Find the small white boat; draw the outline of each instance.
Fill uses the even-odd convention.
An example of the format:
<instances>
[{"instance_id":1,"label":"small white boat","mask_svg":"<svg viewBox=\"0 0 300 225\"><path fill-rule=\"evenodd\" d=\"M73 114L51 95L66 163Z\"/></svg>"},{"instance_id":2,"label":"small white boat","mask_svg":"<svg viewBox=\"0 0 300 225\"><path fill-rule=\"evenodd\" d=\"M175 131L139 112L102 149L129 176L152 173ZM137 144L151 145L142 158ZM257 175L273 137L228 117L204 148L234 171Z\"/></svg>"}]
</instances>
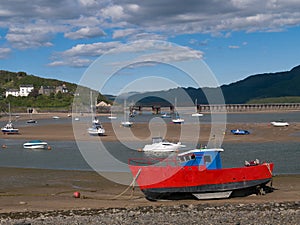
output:
<instances>
[{"instance_id":1,"label":"small white boat","mask_svg":"<svg viewBox=\"0 0 300 225\"><path fill-rule=\"evenodd\" d=\"M204 115L202 113L198 113L197 110L197 99L195 99L195 102L196 112L192 114L192 117L201 117Z\"/></svg>"},{"instance_id":2,"label":"small white boat","mask_svg":"<svg viewBox=\"0 0 300 225\"><path fill-rule=\"evenodd\" d=\"M289 126L289 123L288 122L280 121L275 121L271 122L271 126L272 125L275 127L282 127Z\"/></svg>"},{"instance_id":3,"label":"small white boat","mask_svg":"<svg viewBox=\"0 0 300 225\"><path fill-rule=\"evenodd\" d=\"M9 112L9 120L7 124L3 127L1 128L1 132L4 134L17 134L19 133L19 129L15 128L11 120L11 114L10 107L10 103L8 104Z\"/></svg>"},{"instance_id":4,"label":"small white boat","mask_svg":"<svg viewBox=\"0 0 300 225\"><path fill-rule=\"evenodd\" d=\"M1 132L4 134L17 134L19 133L19 129L15 128L13 125L11 121L9 121L5 126L1 128Z\"/></svg>"},{"instance_id":5,"label":"small white boat","mask_svg":"<svg viewBox=\"0 0 300 225\"><path fill-rule=\"evenodd\" d=\"M132 127L133 123L134 122L129 121L128 117L126 115L126 98L124 101L124 121L121 122L121 126L126 127Z\"/></svg>"},{"instance_id":6,"label":"small white boat","mask_svg":"<svg viewBox=\"0 0 300 225\"><path fill-rule=\"evenodd\" d=\"M175 124L180 124L184 123L184 119L180 118L174 118L176 119L172 119L172 122Z\"/></svg>"},{"instance_id":7,"label":"small white boat","mask_svg":"<svg viewBox=\"0 0 300 225\"><path fill-rule=\"evenodd\" d=\"M124 127L131 127L133 124L133 122L128 121L125 121L121 122L121 125Z\"/></svg>"},{"instance_id":8,"label":"small white boat","mask_svg":"<svg viewBox=\"0 0 300 225\"><path fill-rule=\"evenodd\" d=\"M33 140L28 142L27 142L23 144L23 147L27 149L45 149L48 145L48 143L40 140Z\"/></svg>"},{"instance_id":9,"label":"small white boat","mask_svg":"<svg viewBox=\"0 0 300 225\"><path fill-rule=\"evenodd\" d=\"M204 115L201 113L194 113L193 112L192 117L202 117Z\"/></svg>"},{"instance_id":10,"label":"small white boat","mask_svg":"<svg viewBox=\"0 0 300 225\"><path fill-rule=\"evenodd\" d=\"M142 150L142 151L149 152L173 152L178 150L179 148L184 147L186 146L184 145L182 145L181 142L175 143L173 143L163 139L162 137L153 137L152 140L152 144L146 144Z\"/></svg>"},{"instance_id":11,"label":"small white boat","mask_svg":"<svg viewBox=\"0 0 300 225\"><path fill-rule=\"evenodd\" d=\"M29 124L37 123L37 121L33 119L30 119L25 122Z\"/></svg>"},{"instance_id":12,"label":"small white boat","mask_svg":"<svg viewBox=\"0 0 300 225\"><path fill-rule=\"evenodd\" d=\"M171 115L166 113L165 113L161 115L161 118L171 118Z\"/></svg>"},{"instance_id":13,"label":"small white boat","mask_svg":"<svg viewBox=\"0 0 300 225\"><path fill-rule=\"evenodd\" d=\"M101 124L99 123L94 123L93 122L92 127L88 128L88 133L93 136L103 136L105 134L105 130Z\"/></svg>"},{"instance_id":14,"label":"small white boat","mask_svg":"<svg viewBox=\"0 0 300 225\"><path fill-rule=\"evenodd\" d=\"M111 115L107 118L113 120L117 119L117 117L115 115L114 117L111 110Z\"/></svg>"},{"instance_id":15,"label":"small white boat","mask_svg":"<svg viewBox=\"0 0 300 225\"><path fill-rule=\"evenodd\" d=\"M59 119L61 117L56 116L51 117L54 119Z\"/></svg>"},{"instance_id":16,"label":"small white boat","mask_svg":"<svg viewBox=\"0 0 300 225\"><path fill-rule=\"evenodd\" d=\"M79 121L80 120L79 117L75 117L74 119L75 121Z\"/></svg>"}]
</instances>

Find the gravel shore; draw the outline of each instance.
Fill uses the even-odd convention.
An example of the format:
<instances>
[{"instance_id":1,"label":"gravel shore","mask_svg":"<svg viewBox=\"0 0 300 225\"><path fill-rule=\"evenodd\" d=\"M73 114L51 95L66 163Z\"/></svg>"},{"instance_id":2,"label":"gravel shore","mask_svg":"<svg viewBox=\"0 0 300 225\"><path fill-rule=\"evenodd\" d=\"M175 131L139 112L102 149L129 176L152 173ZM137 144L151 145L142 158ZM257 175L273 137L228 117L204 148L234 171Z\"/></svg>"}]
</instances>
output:
<instances>
[{"instance_id":1,"label":"gravel shore","mask_svg":"<svg viewBox=\"0 0 300 225\"><path fill-rule=\"evenodd\" d=\"M152 224L215 224L250 224L295 225L299 224L300 218L300 202L269 202L271 203L231 204L217 205L207 204L191 205L161 206L146 206L133 208L129 209L123 208L95 209L67 210L40 212L36 211L28 212L24 212L4 213L0 214L0 220L1 224L13 224L17 225L34 224L58 224L62 225L67 224Z\"/></svg>"}]
</instances>

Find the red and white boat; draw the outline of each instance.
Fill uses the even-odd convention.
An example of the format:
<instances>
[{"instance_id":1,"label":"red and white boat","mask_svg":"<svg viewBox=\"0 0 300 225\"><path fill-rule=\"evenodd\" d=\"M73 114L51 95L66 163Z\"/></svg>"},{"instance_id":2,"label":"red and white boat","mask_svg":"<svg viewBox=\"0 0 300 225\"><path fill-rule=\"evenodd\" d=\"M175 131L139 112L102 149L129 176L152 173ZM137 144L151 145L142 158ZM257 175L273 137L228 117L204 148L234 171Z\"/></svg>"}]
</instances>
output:
<instances>
[{"instance_id":1,"label":"red and white boat","mask_svg":"<svg viewBox=\"0 0 300 225\"><path fill-rule=\"evenodd\" d=\"M265 187L272 179L273 163L260 163L256 160L250 163L246 162L244 166L237 168L222 168L220 153L224 149L195 149L178 154L175 154L171 157L164 159L129 159L129 166L134 178L141 190L149 200L187 198L208 199L227 198L231 196L235 193L240 195L244 192L247 193L258 190L262 191Z\"/></svg>"}]
</instances>

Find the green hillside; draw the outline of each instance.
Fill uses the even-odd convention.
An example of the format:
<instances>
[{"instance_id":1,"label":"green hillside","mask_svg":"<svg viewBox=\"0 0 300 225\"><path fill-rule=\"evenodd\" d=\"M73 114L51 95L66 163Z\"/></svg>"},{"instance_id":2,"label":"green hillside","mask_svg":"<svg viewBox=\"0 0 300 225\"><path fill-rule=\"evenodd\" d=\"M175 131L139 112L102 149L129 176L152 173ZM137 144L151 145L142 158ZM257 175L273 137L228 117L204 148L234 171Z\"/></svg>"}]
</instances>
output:
<instances>
[{"instance_id":1,"label":"green hillside","mask_svg":"<svg viewBox=\"0 0 300 225\"><path fill-rule=\"evenodd\" d=\"M300 96L300 66L298 66L289 71L283 72L261 74L250 76L243 80L227 85L221 86L223 93L227 103L245 103L251 100L256 99L264 99L291 96ZM274 101L274 99L271 100Z\"/></svg>"},{"instance_id":2,"label":"green hillside","mask_svg":"<svg viewBox=\"0 0 300 225\"><path fill-rule=\"evenodd\" d=\"M58 80L54 79L47 79L32 75L29 75L24 72L12 72L0 70L0 111L6 111L8 101L9 102L19 111L25 111L29 107L39 108L41 112L42 111L49 111L53 110L66 111L70 111L73 102L74 94L77 88L76 84ZM5 99L5 94L6 90L11 89L19 89L19 85L34 85L34 90L30 93L28 97L15 97L10 95ZM50 96L38 94L38 90L39 90L41 86L45 86L56 87L61 86L65 84L68 90L68 93L63 93L59 92L55 94L51 92ZM94 96L98 96L96 100L101 101L110 102L104 96L94 90ZM88 89L86 93L89 93L89 89L85 87L80 88Z\"/></svg>"},{"instance_id":3,"label":"green hillside","mask_svg":"<svg viewBox=\"0 0 300 225\"><path fill-rule=\"evenodd\" d=\"M257 104L274 103L300 103L300 96L287 96L283 97L269 98L266 98L254 99L247 102L247 104Z\"/></svg>"},{"instance_id":4,"label":"green hillside","mask_svg":"<svg viewBox=\"0 0 300 225\"><path fill-rule=\"evenodd\" d=\"M221 88L225 101L228 104L263 103L291 103L300 102L300 78L300 66L298 66L289 71L273 73L259 74L250 76L240 81L227 85L223 85L219 88L209 88L205 87L201 88L178 88L165 91L160 91L136 94L130 97L131 101L139 100L139 104L149 104L154 101L157 105L161 100L161 104L166 104L165 100L169 101L172 99L177 98L177 103L183 106L192 101L187 99L186 94L188 95L193 102L197 99L198 104L209 104L206 95L210 96L210 104L217 104L224 103L218 97Z\"/></svg>"}]
</instances>

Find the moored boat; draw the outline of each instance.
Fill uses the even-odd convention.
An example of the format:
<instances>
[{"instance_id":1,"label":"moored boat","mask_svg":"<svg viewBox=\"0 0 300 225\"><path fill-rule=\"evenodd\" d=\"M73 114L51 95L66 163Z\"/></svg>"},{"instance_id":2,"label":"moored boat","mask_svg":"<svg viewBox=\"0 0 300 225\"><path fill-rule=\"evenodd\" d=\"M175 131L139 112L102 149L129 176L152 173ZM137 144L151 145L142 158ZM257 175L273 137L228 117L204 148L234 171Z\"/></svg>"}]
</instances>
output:
<instances>
[{"instance_id":1,"label":"moored boat","mask_svg":"<svg viewBox=\"0 0 300 225\"><path fill-rule=\"evenodd\" d=\"M1 128L1 132L4 134L17 134L19 133L19 129L14 127L13 123L10 121L5 125L5 126Z\"/></svg>"},{"instance_id":2,"label":"moored boat","mask_svg":"<svg viewBox=\"0 0 300 225\"><path fill-rule=\"evenodd\" d=\"M175 124L180 124L184 123L184 119L180 118L174 118L176 119L172 119L172 122Z\"/></svg>"},{"instance_id":3,"label":"moored boat","mask_svg":"<svg viewBox=\"0 0 300 225\"><path fill-rule=\"evenodd\" d=\"M161 115L161 118L171 118L171 115L167 113L165 113Z\"/></svg>"},{"instance_id":4,"label":"moored boat","mask_svg":"<svg viewBox=\"0 0 300 225\"><path fill-rule=\"evenodd\" d=\"M162 137L153 137L152 140L152 144L146 144L142 150L142 151L147 152L173 152L177 150L182 147L185 147L185 145L182 145L181 142L173 143L163 139Z\"/></svg>"},{"instance_id":5,"label":"moored boat","mask_svg":"<svg viewBox=\"0 0 300 225\"><path fill-rule=\"evenodd\" d=\"M37 121L33 119L30 119L26 121L26 123L31 124L37 123Z\"/></svg>"},{"instance_id":6,"label":"moored boat","mask_svg":"<svg viewBox=\"0 0 300 225\"><path fill-rule=\"evenodd\" d=\"M275 127L284 127L289 126L289 123L284 121L274 121L270 123L272 124L270 125L273 125Z\"/></svg>"},{"instance_id":7,"label":"moored boat","mask_svg":"<svg viewBox=\"0 0 300 225\"><path fill-rule=\"evenodd\" d=\"M132 127L133 123L134 122L126 121L122 121L121 124L123 127Z\"/></svg>"},{"instance_id":8,"label":"moored boat","mask_svg":"<svg viewBox=\"0 0 300 225\"><path fill-rule=\"evenodd\" d=\"M1 132L4 134L17 134L19 133L19 129L15 128L12 122L11 118L10 103L8 103L9 119L8 123L3 127L1 128Z\"/></svg>"},{"instance_id":9,"label":"moored boat","mask_svg":"<svg viewBox=\"0 0 300 225\"><path fill-rule=\"evenodd\" d=\"M156 159L152 162L148 159L129 159L129 167L135 179L141 190L149 200L167 199L193 198L200 199L206 199L227 198L237 193L250 193L265 188L266 184L272 180L273 163L252 164L248 163L241 167L235 168L222 168L222 163L220 154L224 149L196 149L178 154L174 154L174 157L161 160Z\"/></svg>"},{"instance_id":10,"label":"moored boat","mask_svg":"<svg viewBox=\"0 0 300 225\"><path fill-rule=\"evenodd\" d=\"M193 112L192 117L202 117L204 115L201 113L194 113Z\"/></svg>"},{"instance_id":11,"label":"moored boat","mask_svg":"<svg viewBox=\"0 0 300 225\"><path fill-rule=\"evenodd\" d=\"M247 130L239 129L232 129L231 132L232 134L239 135L247 135L251 133Z\"/></svg>"},{"instance_id":12,"label":"moored boat","mask_svg":"<svg viewBox=\"0 0 300 225\"><path fill-rule=\"evenodd\" d=\"M102 125L101 123L92 123L92 125L89 129L88 127L88 133L93 136L103 136L105 134L105 130Z\"/></svg>"},{"instance_id":13,"label":"moored boat","mask_svg":"<svg viewBox=\"0 0 300 225\"><path fill-rule=\"evenodd\" d=\"M33 141L29 141L23 144L23 147L27 149L45 149L48 145L48 143L44 141L38 140L31 140Z\"/></svg>"}]
</instances>

